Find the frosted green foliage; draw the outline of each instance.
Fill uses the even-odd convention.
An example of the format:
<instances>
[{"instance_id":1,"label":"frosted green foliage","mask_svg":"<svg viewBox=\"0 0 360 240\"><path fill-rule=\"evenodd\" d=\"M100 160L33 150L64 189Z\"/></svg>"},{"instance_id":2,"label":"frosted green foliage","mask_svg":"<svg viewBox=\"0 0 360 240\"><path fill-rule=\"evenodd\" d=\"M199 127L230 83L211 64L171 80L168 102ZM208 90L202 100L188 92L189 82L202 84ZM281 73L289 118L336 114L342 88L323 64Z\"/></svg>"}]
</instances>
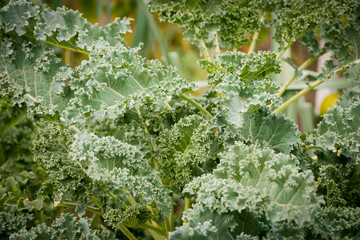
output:
<instances>
[{"instance_id":1,"label":"frosted green foliage","mask_svg":"<svg viewBox=\"0 0 360 240\"><path fill-rule=\"evenodd\" d=\"M292 222L283 221L272 225L265 239L270 240L286 239L290 240L307 239L308 239L308 235L307 237L305 233L305 228L301 228Z\"/></svg>"},{"instance_id":2,"label":"frosted green foliage","mask_svg":"<svg viewBox=\"0 0 360 240\"><path fill-rule=\"evenodd\" d=\"M38 16L40 11L39 12L39 7L35 6L32 4L24 0L15 2L11 0L9 4L2 8L0 12L0 24L2 29L7 32L15 31L17 35L22 36L27 32L27 28L33 27L34 23L36 20L36 16Z\"/></svg>"},{"instance_id":3,"label":"frosted green foliage","mask_svg":"<svg viewBox=\"0 0 360 240\"><path fill-rule=\"evenodd\" d=\"M260 11L262 3L254 1L240 1L236 2L229 0L201 0L197 1L189 0L182 1L182 0L171 1L161 0L150 1L150 7L151 11L156 12L162 15L161 19L172 22L178 23L185 28L184 37L194 43L201 39L205 40L210 47L215 37L213 32L216 31L219 35L222 46L233 45L237 47L250 41L249 34L259 31L262 25Z\"/></svg>"},{"instance_id":4,"label":"frosted green foliage","mask_svg":"<svg viewBox=\"0 0 360 240\"><path fill-rule=\"evenodd\" d=\"M329 110L317 127L316 133L314 137L315 145L334 151L339 151L346 156L351 157L359 156L360 148L360 99L357 91L351 92L344 93L338 105L340 105ZM340 103L344 100L344 104Z\"/></svg>"},{"instance_id":5,"label":"frosted green foliage","mask_svg":"<svg viewBox=\"0 0 360 240\"><path fill-rule=\"evenodd\" d=\"M184 36L192 42L196 44L199 39L204 39L209 47L213 47L213 42L215 35L214 30L220 37L222 47L226 47L233 46L238 47L250 41L253 33L257 32L263 27L273 26L276 29L275 34L275 38L280 45L280 48L284 48L288 43L294 42L307 32L315 28L319 28L326 33L330 29L341 29L335 27L339 22L341 25L344 16L352 21L358 16L358 1L354 0L338 1L334 0L330 1L323 1L313 0L289 2L290 1L257 1L245 0L236 2L229 0L216 1L214 0L205 0L195 1L191 0L179 1L181 0L173 1L158 0L154 1L150 1L150 9L154 12L161 14L163 20L178 23L185 28ZM269 16L272 12L272 19L270 20L264 17L266 12ZM339 33L339 38L347 39ZM340 46L346 46L343 42ZM310 42L305 41L305 45Z\"/></svg>"},{"instance_id":6,"label":"frosted green foliage","mask_svg":"<svg viewBox=\"0 0 360 240\"><path fill-rule=\"evenodd\" d=\"M81 202L86 202L87 197L92 195L94 184L84 171L78 162L72 160L69 156L70 146L74 140L73 135L70 130L62 126L58 123L50 121L38 121L34 139L33 141L34 147L34 160L40 162L38 163L46 169L50 178L54 184L54 189L56 192L50 194L57 194L56 198L63 198L66 200L78 200Z\"/></svg>"},{"instance_id":7,"label":"frosted green foliage","mask_svg":"<svg viewBox=\"0 0 360 240\"><path fill-rule=\"evenodd\" d=\"M69 130L62 126L51 122L43 122L42 127L39 131L35 141L35 159L40 161L43 166L47 169L57 188L56 197L60 199L69 200L77 200L81 203L86 204L89 197L93 195L94 189L99 185L105 187L106 191L120 192L118 198L132 196L140 199L139 201L145 204L150 204L154 201L159 208L162 214L167 214L170 210L170 200L168 197L168 191L162 188L162 184L148 164L142 153L136 147L120 141L111 136L105 137L99 137L94 134L85 132L81 132L73 136ZM122 192L126 189L126 193Z\"/></svg>"},{"instance_id":8,"label":"frosted green foliage","mask_svg":"<svg viewBox=\"0 0 360 240\"><path fill-rule=\"evenodd\" d=\"M209 79L209 84L213 85L217 85L220 83L226 82L229 80L222 78L228 75L235 75L238 81L249 82L256 80L262 79L271 73L280 73L280 62L276 60L276 54L273 52L258 51L260 52L254 53L246 54L242 52L225 52L220 55L218 60L211 62L207 60L200 61L200 65L210 74Z\"/></svg>"},{"instance_id":9,"label":"frosted green foliage","mask_svg":"<svg viewBox=\"0 0 360 240\"><path fill-rule=\"evenodd\" d=\"M165 67L157 60L147 61L139 55L138 49L128 49L121 45L113 47L103 40L97 42L90 56L88 61L83 61L81 65L76 69L74 78L70 85L75 96L71 101L69 108L65 114L69 120L73 121L82 115L90 115L91 118L102 119L107 118L112 119L124 113L129 109L138 108L147 103L153 103L153 109L157 111L164 110L166 106L166 102L171 100L171 95L177 95L190 89L190 85L176 74L173 67Z\"/></svg>"},{"instance_id":10,"label":"frosted green foliage","mask_svg":"<svg viewBox=\"0 0 360 240\"><path fill-rule=\"evenodd\" d=\"M157 206L162 210L162 213L168 213L170 209L170 200L168 196L168 191L161 187L161 181L157 177L148 164L142 153L134 146L122 142L112 137L99 137L90 133L85 132L76 134L75 139L71 146L70 153L73 162L77 162L81 165L86 167L86 174L90 179L104 183L111 189L119 190L126 189L128 193L135 197L142 198L145 204L151 204L154 200Z\"/></svg>"},{"instance_id":11,"label":"frosted green foliage","mask_svg":"<svg viewBox=\"0 0 360 240\"><path fill-rule=\"evenodd\" d=\"M294 122L281 114L273 114L267 109L263 108L255 112L245 113L243 116L243 122L239 130L239 133L242 139L248 142L259 144L262 147L268 147L273 149L277 151L277 152L288 153L300 142L299 137L299 132Z\"/></svg>"},{"instance_id":12,"label":"frosted green foliage","mask_svg":"<svg viewBox=\"0 0 360 240\"><path fill-rule=\"evenodd\" d=\"M22 38L15 37L10 40L5 35L0 50L2 55L0 71L0 77L1 95L12 94L14 103L19 104L26 103L30 110L35 109L38 114L53 114L58 112L70 122L84 121L84 115L97 119L109 118L114 119L129 109L139 108L146 103L153 103L155 112L164 108L174 95L190 90L190 85L176 74L174 68L170 67L164 68L159 61L147 61L138 54L138 49L127 49L122 36L130 29L127 18L123 21L116 19L112 24L102 27L88 23L76 12L59 8L57 11L46 10L40 14L34 10L34 16L29 16L36 25L33 30L24 23L17 27L29 31L25 35L19 34ZM69 67L63 65L62 60L56 57L53 51L48 49L44 43L34 43L21 39L31 35L35 30L35 39L77 51L84 48L91 52L89 59L73 70ZM2 21L0 26L8 33L13 34L12 30L6 30L6 26L10 26L11 14L23 15L30 14L35 7L23 1L12 2L0 11Z\"/></svg>"},{"instance_id":13,"label":"frosted green foliage","mask_svg":"<svg viewBox=\"0 0 360 240\"><path fill-rule=\"evenodd\" d=\"M207 174L195 179L185 187L184 192L196 197L197 205L201 208L221 214L232 212L240 212L245 210L251 212L258 211L261 206L269 222L276 222L284 220L294 221L301 226L305 222L311 220L312 215L322 201L316 194L316 184L310 171L300 171L297 160L293 157L281 153L277 154L272 150L258 148L254 145L247 146L241 143L237 143L223 154L218 165L212 174Z\"/></svg>"},{"instance_id":14,"label":"frosted green foliage","mask_svg":"<svg viewBox=\"0 0 360 240\"><path fill-rule=\"evenodd\" d=\"M315 215L314 224L312 228L312 232L318 237L321 237L325 239L332 239L336 240L345 239L360 239L360 208L344 208L346 207L336 208L331 207L329 208L323 208L319 213Z\"/></svg>"},{"instance_id":15,"label":"frosted green foliage","mask_svg":"<svg viewBox=\"0 0 360 240\"><path fill-rule=\"evenodd\" d=\"M339 13L345 15L347 19L343 22L339 21L335 23L329 22L324 28L325 34L321 37L326 39L325 48L334 51L333 58L340 61L341 65L345 65L358 59L359 59L360 49L360 43L358 37L360 33L360 29L359 25L360 21L360 3L357 1L345 1L342 3L338 2L339 5L344 4L342 5L348 4L347 9Z\"/></svg>"},{"instance_id":16,"label":"frosted green foliage","mask_svg":"<svg viewBox=\"0 0 360 240\"><path fill-rule=\"evenodd\" d=\"M123 37L127 32L131 31L130 24L130 19L121 20L117 18L111 23L103 27L89 23L83 18L79 12L67 9L63 7L55 10L46 9L40 13L39 7L23 0L17 1L12 1L0 11L0 28L4 29L5 33L14 33L19 36L34 38L40 41L45 41L52 44L70 48L76 50L83 50L90 51L94 43L100 39L103 39L113 46L119 43L125 44Z\"/></svg>"},{"instance_id":17,"label":"frosted green foliage","mask_svg":"<svg viewBox=\"0 0 360 240\"><path fill-rule=\"evenodd\" d=\"M1 221L0 228L0 236L7 235L12 235L10 234L18 231L26 227L26 223L32 219L33 217L28 213L18 212L14 212L9 209L11 208L7 208L0 212L0 223Z\"/></svg>"},{"instance_id":18,"label":"frosted green foliage","mask_svg":"<svg viewBox=\"0 0 360 240\"><path fill-rule=\"evenodd\" d=\"M110 225L115 229L118 229L120 223L124 224L129 227L134 227L139 224L143 224L151 220L156 220L152 213L151 212L146 205L142 205L136 204L136 205L128 207L124 210L116 209L111 209L107 211L103 217L105 222L106 222Z\"/></svg>"},{"instance_id":19,"label":"frosted green foliage","mask_svg":"<svg viewBox=\"0 0 360 240\"><path fill-rule=\"evenodd\" d=\"M318 176L319 187L318 192L324 196L326 201L327 206L340 207L360 207L360 165L357 159L352 159L341 154L339 155L331 151L327 150L325 151L317 151L316 154L318 158L318 161L312 163L315 172Z\"/></svg>"},{"instance_id":20,"label":"frosted green foliage","mask_svg":"<svg viewBox=\"0 0 360 240\"><path fill-rule=\"evenodd\" d=\"M12 240L42 240L47 239L51 240L70 239L82 239L87 240L94 239L99 240L114 239L114 236L111 235L111 233L104 231L94 230L90 228L90 224L87 219L83 218L77 219L73 216L69 214L63 214L53 222L51 226L46 226L45 224L41 224L28 230L23 229L18 232L11 235L9 239Z\"/></svg>"},{"instance_id":21,"label":"frosted green foliage","mask_svg":"<svg viewBox=\"0 0 360 240\"><path fill-rule=\"evenodd\" d=\"M2 57L0 60L0 79L1 95L12 95L14 104L22 105L24 102L30 111L35 109L37 113L44 114L53 114L57 111L63 110L67 105L68 97L64 95L65 89L65 81L70 77L71 71L70 67L64 66L63 61L55 55L54 51L43 44L39 43L34 43L20 40L16 41L11 40L5 36L1 45L0 50Z\"/></svg>"},{"instance_id":22,"label":"frosted green foliage","mask_svg":"<svg viewBox=\"0 0 360 240\"><path fill-rule=\"evenodd\" d=\"M275 39L279 42L280 46L284 46L288 43L293 42L307 32L317 27L323 28L329 25L332 26L341 21L340 16L350 14L354 11L354 7L357 4L355 0L340 1L334 0L330 1L308 0L306 1L297 1L286 4L283 8L276 10L275 9L276 17L274 25L275 27Z\"/></svg>"},{"instance_id":23,"label":"frosted green foliage","mask_svg":"<svg viewBox=\"0 0 360 240\"><path fill-rule=\"evenodd\" d=\"M236 212L221 214L215 212L203 210L197 207L194 207L184 214L184 218L188 221L180 227L176 229L176 231L170 235L170 239L225 239L259 239L254 236L264 236L264 234L267 229L260 216L255 213L251 213L244 211L240 213Z\"/></svg>"},{"instance_id":24,"label":"frosted green foliage","mask_svg":"<svg viewBox=\"0 0 360 240\"><path fill-rule=\"evenodd\" d=\"M276 82L267 78L270 73L278 73L280 68L279 63L276 59L275 53L271 52L261 52L248 54L240 52L226 52L219 56L219 60L214 62L204 61L201 62L203 68L209 72L208 80L213 90L219 93L221 97L218 101L221 110L221 114L226 116L227 120L237 127L241 126L243 119L243 113L251 112L268 105L276 106L280 102L280 98L274 94L277 90L278 86Z\"/></svg>"},{"instance_id":25,"label":"frosted green foliage","mask_svg":"<svg viewBox=\"0 0 360 240\"><path fill-rule=\"evenodd\" d=\"M192 180L194 176L201 174L207 171L214 163L216 155L221 143L217 140L212 132L212 126L210 122L203 117L196 115L192 115L183 118L170 129L163 131L159 138L159 153L158 164L160 168L160 172L163 177L168 180L170 184L170 188L177 192L181 192L184 186Z\"/></svg>"}]
</instances>

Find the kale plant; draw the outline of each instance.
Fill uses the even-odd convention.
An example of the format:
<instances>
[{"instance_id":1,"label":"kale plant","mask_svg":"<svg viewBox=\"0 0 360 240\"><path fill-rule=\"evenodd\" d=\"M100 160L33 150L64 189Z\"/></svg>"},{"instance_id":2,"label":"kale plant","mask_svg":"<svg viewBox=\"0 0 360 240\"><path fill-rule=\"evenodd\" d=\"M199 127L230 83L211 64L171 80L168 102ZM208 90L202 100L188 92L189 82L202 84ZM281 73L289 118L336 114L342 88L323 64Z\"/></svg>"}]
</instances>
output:
<instances>
[{"instance_id":1,"label":"kale plant","mask_svg":"<svg viewBox=\"0 0 360 240\"><path fill-rule=\"evenodd\" d=\"M104 26L89 23L79 12L63 8L52 10L23 0L11 1L0 9L0 120L0 235L2 239L260 239L360 239L360 233L360 25L360 2L356 0L242 1L224 0L153 0L148 3L150 11L159 13L162 20L180 24L184 29L184 37L201 49L200 66L207 71L209 90L198 97L190 95L197 87L181 77L175 67L142 57L138 49L127 46L123 35L131 31L129 18L117 19ZM297 124L281 112L300 97L334 77L342 77L344 82L351 82L353 87L343 92L340 102L325 115L314 131L300 134ZM297 68L293 77L280 86L274 76L280 73L284 52L298 40L309 50L310 58ZM281 97L289 85L302 75L309 64L327 52L334 53L303 90L286 100ZM274 51L254 51L261 29L274 29L274 38L280 46ZM59 47L85 55L86 59L74 68L64 63L58 53ZM247 44L248 53L238 50Z\"/></svg>"}]
</instances>

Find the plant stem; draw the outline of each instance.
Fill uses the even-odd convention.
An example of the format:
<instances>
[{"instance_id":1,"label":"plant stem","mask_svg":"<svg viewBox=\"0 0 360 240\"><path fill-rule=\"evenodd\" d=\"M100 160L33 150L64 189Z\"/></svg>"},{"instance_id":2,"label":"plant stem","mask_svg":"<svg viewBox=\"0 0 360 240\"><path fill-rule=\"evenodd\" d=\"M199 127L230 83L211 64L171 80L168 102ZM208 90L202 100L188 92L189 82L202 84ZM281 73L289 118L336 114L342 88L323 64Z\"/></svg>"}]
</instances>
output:
<instances>
[{"instance_id":1,"label":"plant stem","mask_svg":"<svg viewBox=\"0 0 360 240\"><path fill-rule=\"evenodd\" d=\"M167 238L167 234L160 228L153 225L146 223L142 223L144 224L140 224L136 225L137 227L149 230L151 230L162 236L165 236L163 237Z\"/></svg>"},{"instance_id":2,"label":"plant stem","mask_svg":"<svg viewBox=\"0 0 360 240\"><path fill-rule=\"evenodd\" d=\"M259 32L255 32L252 37L252 39L248 50L248 54L252 53L252 51L253 53L256 45L256 42L258 38L260 31ZM264 12L261 17L260 19L260 23L262 24L266 16L266 12Z\"/></svg>"},{"instance_id":3,"label":"plant stem","mask_svg":"<svg viewBox=\"0 0 360 240\"><path fill-rule=\"evenodd\" d=\"M298 71L302 71L307 68L310 64L318 58L320 57L320 55L316 57L312 57L306 60L302 65L298 67ZM283 94L291 83L295 80L295 72L294 75L287 81L285 83L280 89L278 96L282 96Z\"/></svg>"},{"instance_id":4,"label":"plant stem","mask_svg":"<svg viewBox=\"0 0 360 240\"><path fill-rule=\"evenodd\" d=\"M185 199L184 212L186 212L191 206L191 199L186 197Z\"/></svg>"},{"instance_id":5,"label":"plant stem","mask_svg":"<svg viewBox=\"0 0 360 240\"><path fill-rule=\"evenodd\" d=\"M136 201L130 194L127 198L132 206L136 205ZM127 191L125 190L127 189L122 189L122 190L125 195Z\"/></svg>"},{"instance_id":6,"label":"plant stem","mask_svg":"<svg viewBox=\"0 0 360 240\"><path fill-rule=\"evenodd\" d=\"M285 109L292 103L299 99L302 96L309 92L313 89L325 81L321 80L322 79L316 81L308 87L302 90L292 97L285 102L277 109L272 112L274 113L278 113Z\"/></svg>"},{"instance_id":7,"label":"plant stem","mask_svg":"<svg viewBox=\"0 0 360 240\"><path fill-rule=\"evenodd\" d=\"M287 50L294 42L289 43L287 44L282 52L277 54L276 59L277 60L279 60L281 57Z\"/></svg>"},{"instance_id":8,"label":"plant stem","mask_svg":"<svg viewBox=\"0 0 360 240\"><path fill-rule=\"evenodd\" d=\"M205 58L209 61L212 61L211 57L209 53L209 51L206 45L204 40L200 38L199 37L199 41L200 47L201 49L204 54ZM199 32L199 28L196 26L194 26L195 32L197 33Z\"/></svg>"},{"instance_id":9,"label":"plant stem","mask_svg":"<svg viewBox=\"0 0 360 240\"><path fill-rule=\"evenodd\" d=\"M63 45L57 44L49 41L43 40L39 40L41 41L57 47L69 50L71 51L80 53L88 55L90 54L90 52L83 50L71 48Z\"/></svg>"},{"instance_id":10,"label":"plant stem","mask_svg":"<svg viewBox=\"0 0 360 240\"><path fill-rule=\"evenodd\" d=\"M179 96L183 99L187 101L194 106L199 110L205 115L211 118L213 118L213 116L204 108L198 103L192 99L193 98L187 96L184 94L180 94Z\"/></svg>"},{"instance_id":11,"label":"plant stem","mask_svg":"<svg viewBox=\"0 0 360 240\"><path fill-rule=\"evenodd\" d=\"M213 31L214 37L214 45L216 46L215 49L215 59L217 60L219 59L219 55L221 54L220 46L218 38L218 35L216 31L215 30Z\"/></svg>"},{"instance_id":12,"label":"plant stem","mask_svg":"<svg viewBox=\"0 0 360 240\"><path fill-rule=\"evenodd\" d=\"M249 47L248 52L249 55L251 53L254 52L255 47L256 43L257 38L258 40L259 32L255 32L253 35L252 40Z\"/></svg>"},{"instance_id":13,"label":"plant stem","mask_svg":"<svg viewBox=\"0 0 360 240\"><path fill-rule=\"evenodd\" d=\"M56 207L61 207L74 208L78 205L76 203L68 202L61 202L59 203L54 203L55 208ZM100 209L94 207L88 206L85 210L89 212L91 212L101 216L104 214L98 210Z\"/></svg>"},{"instance_id":14,"label":"plant stem","mask_svg":"<svg viewBox=\"0 0 360 240\"><path fill-rule=\"evenodd\" d=\"M130 240L137 240L137 238L129 231L127 227L126 228L123 224L119 224L119 228L124 235Z\"/></svg>"}]
</instances>

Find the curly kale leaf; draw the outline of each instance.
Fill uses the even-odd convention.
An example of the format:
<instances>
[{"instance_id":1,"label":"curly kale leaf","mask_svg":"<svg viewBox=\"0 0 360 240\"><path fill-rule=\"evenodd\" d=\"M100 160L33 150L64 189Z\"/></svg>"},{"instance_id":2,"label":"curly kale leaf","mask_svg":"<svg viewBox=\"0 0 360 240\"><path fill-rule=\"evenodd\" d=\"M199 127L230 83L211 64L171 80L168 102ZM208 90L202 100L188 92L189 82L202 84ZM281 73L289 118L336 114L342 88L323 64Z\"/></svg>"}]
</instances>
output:
<instances>
[{"instance_id":1,"label":"curly kale leaf","mask_svg":"<svg viewBox=\"0 0 360 240\"><path fill-rule=\"evenodd\" d=\"M228 48L231 46L238 47L246 43L250 42L250 36L254 33L259 31L266 23L264 15L264 11L271 11L277 5L281 5L281 1L274 4L267 1L257 1L245 0L236 2L229 0L223 0L219 1L213 0L204 0L194 1L190 0L182 1L178 0L174 1L155 0L149 2L151 11L161 14L161 20L178 23L185 28L184 37L193 43L197 43L201 39L205 41L209 47L213 47L213 40L219 35L221 45Z\"/></svg>"},{"instance_id":2,"label":"curly kale leaf","mask_svg":"<svg viewBox=\"0 0 360 240\"><path fill-rule=\"evenodd\" d=\"M120 223L124 224L129 227L134 227L138 225L139 224L143 224L151 220L156 220L155 217L146 205L142 205L136 204L136 205L128 207L124 210L116 209L111 209L107 211L103 217L104 217L104 221L111 225L114 229L117 229Z\"/></svg>"},{"instance_id":3,"label":"curly kale leaf","mask_svg":"<svg viewBox=\"0 0 360 240\"><path fill-rule=\"evenodd\" d=\"M225 239L258 239L254 236L264 236L265 231L267 230L267 226L262 222L264 221L263 216L245 211L240 213L236 212L221 214L212 211L208 211L197 207L195 207L186 212L184 216L187 220L182 226L176 229L176 231L170 234L170 239Z\"/></svg>"},{"instance_id":4,"label":"curly kale leaf","mask_svg":"<svg viewBox=\"0 0 360 240\"><path fill-rule=\"evenodd\" d=\"M319 185L318 193L323 195L326 201L326 206L339 207L359 207L360 193L360 165L357 159L347 157L341 154L339 155L329 150L324 151L319 149L316 153L318 160L312 163L312 167L318 179Z\"/></svg>"},{"instance_id":5,"label":"curly kale leaf","mask_svg":"<svg viewBox=\"0 0 360 240\"><path fill-rule=\"evenodd\" d=\"M163 132L159 137L159 153L158 164L160 168L160 172L163 177L169 181L171 189L179 193L182 191L184 186L192 180L194 176L199 175L207 171L211 170L211 166L215 164L216 155L219 150L221 142L216 138L212 131L212 126L210 121L198 115L191 115L183 118L170 129Z\"/></svg>"},{"instance_id":6,"label":"curly kale leaf","mask_svg":"<svg viewBox=\"0 0 360 240\"><path fill-rule=\"evenodd\" d=\"M113 46L119 43L125 44L123 38L126 33L131 31L130 24L130 19L121 20L117 18L111 23L103 27L89 23L79 12L64 8L59 8L55 10L46 9L41 12L39 7L24 0L12 1L0 10L0 27L6 33L49 43L55 45L60 46L82 52L90 51L94 43L101 39L103 39Z\"/></svg>"},{"instance_id":7,"label":"curly kale leaf","mask_svg":"<svg viewBox=\"0 0 360 240\"><path fill-rule=\"evenodd\" d=\"M243 116L243 123L239 130L241 138L247 142L256 143L263 147L268 147L273 149L279 152L288 153L300 142L298 129L294 122L287 118L281 114L273 114L267 109L261 109L255 112L245 113Z\"/></svg>"},{"instance_id":8,"label":"curly kale leaf","mask_svg":"<svg viewBox=\"0 0 360 240\"><path fill-rule=\"evenodd\" d=\"M108 188L118 190L126 189L132 196L143 200L144 204L150 204L154 201L164 215L170 211L170 200L168 196L168 191L162 188L161 182L149 165L143 154L136 147L120 141L112 137L99 137L90 133L85 132L79 133L75 136L75 140L72 144L70 150L70 154L72 161L80 163L82 165L86 166L86 174L92 179L108 185Z\"/></svg>"},{"instance_id":9,"label":"curly kale leaf","mask_svg":"<svg viewBox=\"0 0 360 240\"><path fill-rule=\"evenodd\" d=\"M31 170L32 166L32 147L31 143L33 134L33 124L31 120L27 119L27 112L25 107L20 108L16 106L13 106L10 95L0 99L0 127L1 131L0 136L0 165L2 178L5 178L21 172L25 170Z\"/></svg>"},{"instance_id":10,"label":"curly kale leaf","mask_svg":"<svg viewBox=\"0 0 360 240\"><path fill-rule=\"evenodd\" d=\"M90 224L87 219L83 218L77 219L73 216L69 214L62 214L59 218L54 221L51 226L46 226L45 224L41 224L28 230L23 229L18 232L11 235L9 239L14 240L18 239L37 240L49 239L53 240L66 239L96 239L109 240L114 238L110 232L104 231L94 230L90 228Z\"/></svg>"},{"instance_id":11,"label":"curly kale leaf","mask_svg":"<svg viewBox=\"0 0 360 240\"><path fill-rule=\"evenodd\" d=\"M67 103L69 99L69 95L64 93L66 89L65 85L71 73L70 67L64 66L63 61L55 55L54 51L41 43L35 43L19 40L15 41L5 36L1 45L0 50L3 56L0 61L0 77L1 95L8 95L13 96L12 99L15 104L21 105L25 103L29 111L36 110L37 113L44 114L53 114L62 111L67 107Z\"/></svg>"},{"instance_id":12,"label":"curly kale leaf","mask_svg":"<svg viewBox=\"0 0 360 240\"><path fill-rule=\"evenodd\" d=\"M0 224L0 236L2 237L5 235L9 236L10 235L15 232L17 232L22 229L26 227L27 222L33 219L32 215L28 213L11 211L10 209L5 209L5 211L0 211L0 220L2 224Z\"/></svg>"},{"instance_id":13,"label":"curly kale leaf","mask_svg":"<svg viewBox=\"0 0 360 240\"><path fill-rule=\"evenodd\" d=\"M196 205L203 209L210 211L214 211L220 214L232 212L241 212L245 210L251 212L256 212L262 207L268 221L275 222L285 220L294 221L301 226L305 222L310 221L312 213L317 210L322 200L316 196L316 184L310 171L301 171L295 158L281 153L277 154L272 150L258 148L254 145L248 146L238 143L224 153L219 164L212 174L208 174L195 179L185 187L184 193L189 194L196 197Z\"/></svg>"},{"instance_id":14,"label":"curly kale leaf","mask_svg":"<svg viewBox=\"0 0 360 240\"><path fill-rule=\"evenodd\" d=\"M110 25L102 27L88 23L77 13L73 11L62 9L56 11L46 10L39 14L38 9L24 1L12 2L1 10L1 28L9 34L4 36L0 51L4 57L1 59L0 76L1 95L12 94L14 103L20 105L25 102L29 110L35 109L38 114L54 114L58 113L70 122L84 122L84 118L98 119L102 120L108 118L113 119L123 114L130 109L139 109L143 104L151 103L155 112L169 107L168 103L172 97L191 89L189 84L176 73L173 67L165 67L158 61L147 61L139 55L138 49L125 47L123 36L129 27L127 23L116 20ZM73 70L63 64L61 59L56 57L53 51L47 48L45 43L50 43L58 46L72 49L76 51L85 46L88 51L89 59ZM24 15L24 23L20 24L18 28L30 31L12 38L11 17L15 13L16 17ZM35 40L30 37L33 31L35 31ZM55 39L56 43L51 42L48 38ZM70 47L65 44L76 45L75 47ZM32 15L31 9L37 9ZM31 28L28 24L36 26Z\"/></svg>"},{"instance_id":15,"label":"curly kale leaf","mask_svg":"<svg viewBox=\"0 0 360 240\"><path fill-rule=\"evenodd\" d=\"M278 86L276 82L268 78L269 73L279 73L279 64L274 53L270 52L260 52L247 55L243 53L235 53L227 52L219 56L219 60L213 63L211 62L203 61L203 67L209 72L208 79L213 91L215 91L220 97L215 100L217 114L216 118L222 118L236 128L240 128L244 120L244 113L255 111L262 107L270 105L276 106L280 102L280 98L274 94L277 90Z\"/></svg>"},{"instance_id":16,"label":"curly kale leaf","mask_svg":"<svg viewBox=\"0 0 360 240\"><path fill-rule=\"evenodd\" d=\"M360 238L360 208L349 208L341 207L337 208L331 207L329 208L324 208L315 215L314 225L313 225L311 230L315 236L320 237L327 239L356 239Z\"/></svg>"},{"instance_id":17,"label":"curly kale leaf","mask_svg":"<svg viewBox=\"0 0 360 240\"><path fill-rule=\"evenodd\" d=\"M355 89L345 92L337 106L329 110L317 127L314 137L314 144L328 150L337 151L342 154L349 157L354 157L359 156L360 150L360 99L358 95L359 91Z\"/></svg>"},{"instance_id":18,"label":"curly kale leaf","mask_svg":"<svg viewBox=\"0 0 360 240\"><path fill-rule=\"evenodd\" d=\"M74 98L72 99L69 107L65 113L66 117L72 121L84 115L97 119L115 118L123 114L130 109L138 109L145 104L152 103L154 111L164 110L167 106L167 102L171 100L173 95L177 95L190 89L190 85L183 79L182 80L172 67L165 67L157 60L147 61L139 55L138 49L129 49L120 45L113 47L109 45L104 41L99 41L91 53L88 61L83 61L81 65L75 70L74 77L70 83L70 87L74 93Z\"/></svg>"},{"instance_id":19,"label":"curly kale leaf","mask_svg":"<svg viewBox=\"0 0 360 240\"><path fill-rule=\"evenodd\" d=\"M141 152L136 147L120 141L110 136L99 137L94 134L86 132L80 132L74 136L69 130L62 126L53 122L46 122L47 126L42 125L34 142L36 155L35 157L48 171L50 177L56 185L56 193L55 198L65 201L72 200L84 204L88 204L88 200L94 193L99 188L107 194L110 190L120 199L126 198L131 196L136 198L141 203L146 204L150 204L154 201L161 211L159 215L167 214L170 210L170 199L168 196L168 191L162 188L161 182L151 168ZM103 204L106 205L108 201L104 200ZM99 197L104 196L100 194Z\"/></svg>"},{"instance_id":20,"label":"curly kale leaf","mask_svg":"<svg viewBox=\"0 0 360 240\"><path fill-rule=\"evenodd\" d=\"M209 85L217 85L220 83L228 82L229 80L223 78L228 74L236 76L237 82L242 81L247 83L256 80L262 79L266 76L272 73L280 73L280 62L276 60L276 54L273 52L268 52L260 51L255 53L246 54L242 52L228 52L222 53L217 61L212 61L204 60L200 62L200 65L210 74L209 79Z\"/></svg>"}]
</instances>

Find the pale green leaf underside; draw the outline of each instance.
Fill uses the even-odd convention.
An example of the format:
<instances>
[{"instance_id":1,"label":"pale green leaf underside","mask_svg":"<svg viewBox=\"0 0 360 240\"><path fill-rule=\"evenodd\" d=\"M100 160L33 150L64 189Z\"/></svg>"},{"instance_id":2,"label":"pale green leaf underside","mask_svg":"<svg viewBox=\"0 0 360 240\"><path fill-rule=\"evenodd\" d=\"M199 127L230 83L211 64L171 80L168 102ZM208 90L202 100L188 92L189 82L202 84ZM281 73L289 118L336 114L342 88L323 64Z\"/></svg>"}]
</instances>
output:
<instances>
[{"instance_id":1,"label":"pale green leaf underside","mask_svg":"<svg viewBox=\"0 0 360 240\"><path fill-rule=\"evenodd\" d=\"M239 131L242 138L246 141L259 144L263 147L269 147L279 152L288 153L292 150L295 145L299 143L299 132L294 122L284 116L280 114L271 114L269 110L265 109L261 109L255 112L245 113L243 116L243 122L241 127Z\"/></svg>"}]
</instances>

